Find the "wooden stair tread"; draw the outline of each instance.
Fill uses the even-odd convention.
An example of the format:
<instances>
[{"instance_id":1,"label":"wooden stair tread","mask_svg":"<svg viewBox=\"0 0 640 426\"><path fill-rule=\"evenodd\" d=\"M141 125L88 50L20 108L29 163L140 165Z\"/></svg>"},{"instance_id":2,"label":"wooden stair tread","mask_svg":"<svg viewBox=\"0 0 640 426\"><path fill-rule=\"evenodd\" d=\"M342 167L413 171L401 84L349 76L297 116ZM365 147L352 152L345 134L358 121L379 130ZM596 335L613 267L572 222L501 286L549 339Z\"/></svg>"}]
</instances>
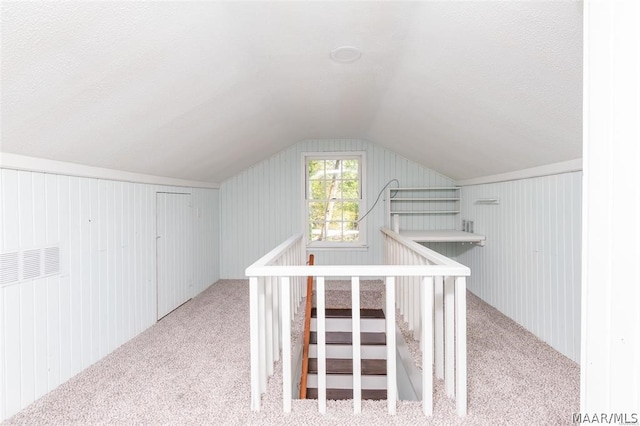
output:
<instances>
[{"instance_id":1,"label":"wooden stair tread","mask_svg":"<svg viewBox=\"0 0 640 426\"><path fill-rule=\"evenodd\" d=\"M352 310L349 308L344 309L336 308L326 308L325 311L325 318L352 318ZM384 312L380 309L360 309L360 315L361 319L385 319ZM317 311L315 307L314 307L311 314L313 318L317 318Z\"/></svg>"},{"instance_id":2,"label":"wooden stair tread","mask_svg":"<svg viewBox=\"0 0 640 426\"><path fill-rule=\"evenodd\" d=\"M328 388L326 393L328 400L340 400L353 399L353 389L334 389ZM387 399L387 391L384 389L362 389L362 399L367 400L383 400ZM307 399L318 399L318 388L307 388Z\"/></svg>"},{"instance_id":3,"label":"wooden stair tread","mask_svg":"<svg viewBox=\"0 0 640 426\"><path fill-rule=\"evenodd\" d=\"M326 332L326 344L341 344L352 345L352 332ZM375 333L361 332L361 345L386 345L386 337L385 333ZM310 344L317 344L317 332L311 332L310 337Z\"/></svg>"},{"instance_id":4,"label":"wooden stair tread","mask_svg":"<svg viewBox=\"0 0 640 426\"><path fill-rule=\"evenodd\" d=\"M352 359L346 359L326 358L326 370L327 374L353 374L353 364ZM372 359L361 359L361 375L386 375L387 371L386 360ZM308 370L310 374L317 374L318 370L318 363L317 358L310 358Z\"/></svg>"}]
</instances>

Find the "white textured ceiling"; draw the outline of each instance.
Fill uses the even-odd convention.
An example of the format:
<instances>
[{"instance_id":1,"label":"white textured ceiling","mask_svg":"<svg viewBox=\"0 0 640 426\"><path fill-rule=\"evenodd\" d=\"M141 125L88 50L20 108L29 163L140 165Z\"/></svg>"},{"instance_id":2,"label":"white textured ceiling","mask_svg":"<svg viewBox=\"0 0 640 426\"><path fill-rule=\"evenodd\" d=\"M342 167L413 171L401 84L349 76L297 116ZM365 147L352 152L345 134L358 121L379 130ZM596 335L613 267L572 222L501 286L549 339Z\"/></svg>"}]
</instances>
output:
<instances>
[{"instance_id":1,"label":"white textured ceiling","mask_svg":"<svg viewBox=\"0 0 640 426\"><path fill-rule=\"evenodd\" d=\"M478 177L581 158L582 72L582 3L577 1L385 2L127 2L2 2L1 24L2 151L108 168L183 179L218 182L305 138L362 138L380 144L457 180ZM361 60L350 64L333 63L328 52L341 45L355 45L364 51Z\"/></svg>"}]
</instances>

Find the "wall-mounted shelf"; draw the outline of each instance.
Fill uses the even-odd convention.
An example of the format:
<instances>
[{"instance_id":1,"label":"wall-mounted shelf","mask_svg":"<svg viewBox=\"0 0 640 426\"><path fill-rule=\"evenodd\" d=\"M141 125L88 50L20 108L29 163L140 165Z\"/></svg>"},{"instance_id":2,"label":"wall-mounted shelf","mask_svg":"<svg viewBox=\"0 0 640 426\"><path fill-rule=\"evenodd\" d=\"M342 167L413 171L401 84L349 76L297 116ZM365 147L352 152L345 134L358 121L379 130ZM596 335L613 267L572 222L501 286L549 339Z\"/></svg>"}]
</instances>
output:
<instances>
[{"instance_id":1,"label":"wall-mounted shelf","mask_svg":"<svg viewBox=\"0 0 640 426\"><path fill-rule=\"evenodd\" d=\"M393 230L392 221L393 215L456 215L460 213L460 187L406 187L402 188L387 188L387 222L389 227Z\"/></svg>"},{"instance_id":2,"label":"wall-mounted shelf","mask_svg":"<svg viewBox=\"0 0 640 426\"><path fill-rule=\"evenodd\" d=\"M410 187L406 188L388 188L386 196L387 217L389 229L394 229L394 218L400 223L400 216L413 215L436 215L440 218L444 215L450 215L451 219L434 223L436 227L442 227L443 223L448 223L447 227L452 226L458 227L461 225L457 216L460 212L461 192L461 187ZM477 244L484 247L486 236L456 229L434 230L427 229L411 230L401 229L398 224L399 234L419 243L451 242ZM433 219L427 222L433 224Z\"/></svg>"}]
</instances>

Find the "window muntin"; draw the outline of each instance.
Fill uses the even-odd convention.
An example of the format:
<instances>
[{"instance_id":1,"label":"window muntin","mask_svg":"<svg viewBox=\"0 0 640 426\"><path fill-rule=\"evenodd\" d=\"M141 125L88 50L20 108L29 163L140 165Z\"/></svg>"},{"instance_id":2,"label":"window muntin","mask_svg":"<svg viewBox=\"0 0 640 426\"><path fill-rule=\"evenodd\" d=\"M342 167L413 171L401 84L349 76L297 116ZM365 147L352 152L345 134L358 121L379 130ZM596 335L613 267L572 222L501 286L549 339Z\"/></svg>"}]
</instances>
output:
<instances>
[{"instance_id":1,"label":"window muntin","mask_svg":"<svg viewBox=\"0 0 640 426\"><path fill-rule=\"evenodd\" d=\"M320 246L359 246L364 244L361 225L358 221L361 214L363 155L328 154L327 155L307 156L305 161L306 199L306 218L307 240L309 244Z\"/></svg>"}]
</instances>

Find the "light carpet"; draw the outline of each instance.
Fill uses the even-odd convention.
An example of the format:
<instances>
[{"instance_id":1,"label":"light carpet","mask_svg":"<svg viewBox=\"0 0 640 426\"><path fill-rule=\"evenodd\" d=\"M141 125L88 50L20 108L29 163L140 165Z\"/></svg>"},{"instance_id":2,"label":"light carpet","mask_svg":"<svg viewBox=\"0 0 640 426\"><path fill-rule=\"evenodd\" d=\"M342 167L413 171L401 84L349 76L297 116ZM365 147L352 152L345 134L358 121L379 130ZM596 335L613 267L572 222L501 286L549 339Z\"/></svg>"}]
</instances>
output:
<instances>
[{"instance_id":1,"label":"light carpet","mask_svg":"<svg viewBox=\"0 0 640 426\"><path fill-rule=\"evenodd\" d=\"M434 416L427 418L422 414L420 402L398 401L396 415L386 414L386 401L363 401L363 413L355 416L352 411L352 401L329 401L327 415L318 414L316 400L294 400L292 414L283 414L280 394L282 379L280 362L276 364L276 374L269 380L267 393L262 400L262 410L257 413L250 411L249 295L248 280L224 280L218 282L140 335L6 421L11 424L216 424L311 425L315 424L410 425L416 424L541 425L571 424L572 414L579 411L579 367L490 306L468 292L468 414L464 419L456 416L454 402L445 396L442 381L435 381ZM348 283L328 283L327 306L333 307L341 302L348 306ZM363 286L363 307L382 307L382 286ZM408 344L418 359L417 342L410 340ZM299 313L294 329L299 330L302 317Z\"/></svg>"}]
</instances>

